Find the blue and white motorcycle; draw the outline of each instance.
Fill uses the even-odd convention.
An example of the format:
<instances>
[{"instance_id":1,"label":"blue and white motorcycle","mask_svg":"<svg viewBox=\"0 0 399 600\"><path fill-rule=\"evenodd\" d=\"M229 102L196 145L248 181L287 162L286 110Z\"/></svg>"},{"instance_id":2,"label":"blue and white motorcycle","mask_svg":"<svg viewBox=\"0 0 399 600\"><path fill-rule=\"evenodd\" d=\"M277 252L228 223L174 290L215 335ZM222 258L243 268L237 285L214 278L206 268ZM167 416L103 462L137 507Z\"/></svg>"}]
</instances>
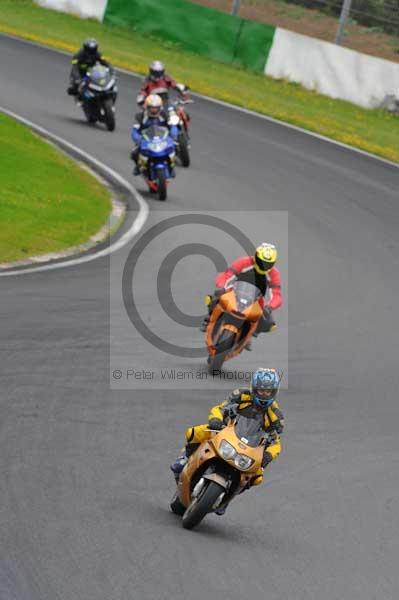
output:
<instances>
[{"instance_id":1,"label":"blue and white motorcycle","mask_svg":"<svg viewBox=\"0 0 399 600\"><path fill-rule=\"evenodd\" d=\"M99 121L104 123L109 131L115 130L115 105L118 91L116 83L116 78L112 69L103 65L97 63L94 67L88 71L79 87L79 94L76 102L81 105L88 122L93 124Z\"/></svg>"},{"instance_id":2,"label":"blue and white motorcycle","mask_svg":"<svg viewBox=\"0 0 399 600\"><path fill-rule=\"evenodd\" d=\"M165 201L167 197L167 185L170 179L175 176L174 168L176 156L175 149L175 142L167 127L156 125L152 125L143 131L139 148L138 167L148 186L151 192L158 194L159 200Z\"/></svg>"}]
</instances>

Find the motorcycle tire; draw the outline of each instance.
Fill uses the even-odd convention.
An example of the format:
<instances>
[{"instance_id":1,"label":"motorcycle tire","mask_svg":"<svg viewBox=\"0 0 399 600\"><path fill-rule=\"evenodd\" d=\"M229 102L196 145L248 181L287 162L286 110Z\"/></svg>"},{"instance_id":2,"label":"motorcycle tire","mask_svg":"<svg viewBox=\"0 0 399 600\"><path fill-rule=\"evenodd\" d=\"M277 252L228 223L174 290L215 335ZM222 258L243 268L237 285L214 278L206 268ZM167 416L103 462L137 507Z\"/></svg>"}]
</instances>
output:
<instances>
[{"instance_id":1,"label":"motorcycle tire","mask_svg":"<svg viewBox=\"0 0 399 600\"><path fill-rule=\"evenodd\" d=\"M178 137L179 152L178 152L181 163L184 168L188 168L190 165L190 156L188 146L188 141L187 137L185 133L180 133Z\"/></svg>"},{"instance_id":2,"label":"motorcycle tire","mask_svg":"<svg viewBox=\"0 0 399 600\"><path fill-rule=\"evenodd\" d=\"M183 516L184 512L185 514L186 509L179 499L177 494L176 492L170 504L171 511L175 514L179 516Z\"/></svg>"},{"instance_id":3,"label":"motorcycle tire","mask_svg":"<svg viewBox=\"0 0 399 600\"><path fill-rule=\"evenodd\" d=\"M83 110L88 123L92 124L96 123L98 119L96 115L91 107L85 103L83 103Z\"/></svg>"},{"instance_id":4,"label":"motorcycle tire","mask_svg":"<svg viewBox=\"0 0 399 600\"><path fill-rule=\"evenodd\" d=\"M104 121L109 132L110 131L114 131L115 129L115 121L114 104L111 98L104 101Z\"/></svg>"},{"instance_id":5,"label":"motorcycle tire","mask_svg":"<svg viewBox=\"0 0 399 600\"><path fill-rule=\"evenodd\" d=\"M224 330L216 344L216 354L209 357L208 362L209 372L218 371L220 370L225 360L227 355L232 349L234 345L235 335L232 331Z\"/></svg>"},{"instance_id":6,"label":"motorcycle tire","mask_svg":"<svg viewBox=\"0 0 399 600\"><path fill-rule=\"evenodd\" d=\"M164 201L166 200L167 196L167 187L165 171L163 170L159 170L158 173L158 183L157 181L158 189L158 196L159 200Z\"/></svg>"},{"instance_id":7,"label":"motorcycle tire","mask_svg":"<svg viewBox=\"0 0 399 600\"><path fill-rule=\"evenodd\" d=\"M223 492L224 488L214 481L210 481L203 491L199 496L192 501L190 505L185 511L182 518L182 524L185 529L192 529L198 525L209 512L211 512L212 508L220 494Z\"/></svg>"}]
</instances>

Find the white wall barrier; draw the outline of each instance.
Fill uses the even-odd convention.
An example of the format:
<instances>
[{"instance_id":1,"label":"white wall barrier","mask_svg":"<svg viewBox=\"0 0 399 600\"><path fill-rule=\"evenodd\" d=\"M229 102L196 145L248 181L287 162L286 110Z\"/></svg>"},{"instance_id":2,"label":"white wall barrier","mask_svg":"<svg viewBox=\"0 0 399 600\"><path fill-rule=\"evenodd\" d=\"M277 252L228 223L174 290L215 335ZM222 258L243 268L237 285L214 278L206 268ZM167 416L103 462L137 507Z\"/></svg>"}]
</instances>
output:
<instances>
[{"instance_id":1,"label":"white wall barrier","mask_svg":"<svg viewBox=\"0 0 399 600\"><path fill-rule=\"evenodd\" d=\"M35 0L36 3L44 7L49 8L63 12L74 14L86 18L95 18L102 22L108 0Z\"/></svg>"},{"instance_id":2,"label":"white wall barrier","mask_svg":"<svg viewBox=\"0 0 399 600\"><path fill-rule=\"evenodd\" d=\"M275 34L274 41L265 68L266 75L299 83L305 87L334 98L342 99L367 108L374 108L380 106L388 94L399 94L399 64L367 55L330 43L277 28Z\"/></svg>"},{"instance_id":3,"label":"white wall barrier","mask_svg":"<svg viewBox=\"0 0 399 600\"><path fill-rule=\"evenodd\" d=\"M380 107L389 96L399 96L399 64L367 55L327 42L292 32L284 29L276 28L274 39L265 67L265 74L275 78L296 82L307 88L336 99L341 99L368 108ZM34 0L40 5L60 11L72 13L84 17L91 17L102 21L109 0Z\"/></svg>"}]
</instances>

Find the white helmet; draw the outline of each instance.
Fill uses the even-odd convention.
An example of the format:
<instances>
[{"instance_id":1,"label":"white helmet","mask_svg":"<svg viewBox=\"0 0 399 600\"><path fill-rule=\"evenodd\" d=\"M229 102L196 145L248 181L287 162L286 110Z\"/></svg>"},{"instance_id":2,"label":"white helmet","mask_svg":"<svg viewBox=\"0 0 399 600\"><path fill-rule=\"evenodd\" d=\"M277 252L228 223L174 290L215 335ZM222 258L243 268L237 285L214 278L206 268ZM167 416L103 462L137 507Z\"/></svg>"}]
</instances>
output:
<instances>
[{"instance_id":1,"label":"white helmet","mask_svg":"<svg viewBox=\"0 0 399 600\"><path fill-rule=\"evenodd\" d=\"M160 61L158 60L154 60L149 67L149 74L150 78L154 81L157 81L164 77L165 73L165 68L164 64Z\"/></svg>"},{"instance_id":2,"label":"white helmet","mask_svg":"<svg viewBox=\"0 0 399 600\"><path fill-rule=\"evenodd\" d=\"M148 113L152 117L156 117L160 115L161 110L163 106L163 102L161 97L156 94L151 94L145 99L144 106Z\"/></svg>"}]
</instances>

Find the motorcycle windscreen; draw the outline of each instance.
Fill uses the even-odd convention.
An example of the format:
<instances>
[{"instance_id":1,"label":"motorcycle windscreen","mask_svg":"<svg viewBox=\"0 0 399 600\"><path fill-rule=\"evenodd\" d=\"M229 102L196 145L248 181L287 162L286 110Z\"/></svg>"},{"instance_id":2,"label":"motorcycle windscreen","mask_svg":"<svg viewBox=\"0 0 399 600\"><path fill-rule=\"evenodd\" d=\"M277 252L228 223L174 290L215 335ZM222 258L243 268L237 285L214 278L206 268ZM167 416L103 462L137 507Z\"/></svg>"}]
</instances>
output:
<instances>
[{"instance_id":1,"label":"motorcycle windscreen","mask_svg":"<svg viewBox=\"0 0 399 600\"><path fill-rule=\"evenodd\" d=\"M143 137L146 141L150 141L156 138L163 140L167 138L169 134L168 128L157 125L153 125L149 127L143 132Z\"/></svg>"},{"instance_id":2,"label":"motorcycle windscreen","mask_svg":"<svg viewBox=\"0 0 399 600\"><path fill-rule=\"evenodd\" d=\"M235 425L235 432L238 438L251 447L258 447L261 443L265 435L263 427L264 418L262 413L254 413L253 416L238 415Z\"/></svg>"},{"instance_id":3,"label":"motorcycle windscreen","mask_svg":"<svg viewBox=\"0 0 399 600\"><path fill-rule=\"evenodd\" d=\"M100 87L104 87L110 82L111 76L108 68L101 64L97 64L89 71L89 76L92 83Z\"/></svg>"},{"instance_id":4,"label":"motorcycle windscreen","mask_svg":"<svg viewBox=\"0 0 399 600\"><path fill-rule=\"evenodd\" d=\"M242 312L250 306L255 303L261 294L260 290L254 285L250 283L242 281L238 281L234 283L233 288L236 297L237 307L237 311Z\"/></svg>"}]
</instances>

